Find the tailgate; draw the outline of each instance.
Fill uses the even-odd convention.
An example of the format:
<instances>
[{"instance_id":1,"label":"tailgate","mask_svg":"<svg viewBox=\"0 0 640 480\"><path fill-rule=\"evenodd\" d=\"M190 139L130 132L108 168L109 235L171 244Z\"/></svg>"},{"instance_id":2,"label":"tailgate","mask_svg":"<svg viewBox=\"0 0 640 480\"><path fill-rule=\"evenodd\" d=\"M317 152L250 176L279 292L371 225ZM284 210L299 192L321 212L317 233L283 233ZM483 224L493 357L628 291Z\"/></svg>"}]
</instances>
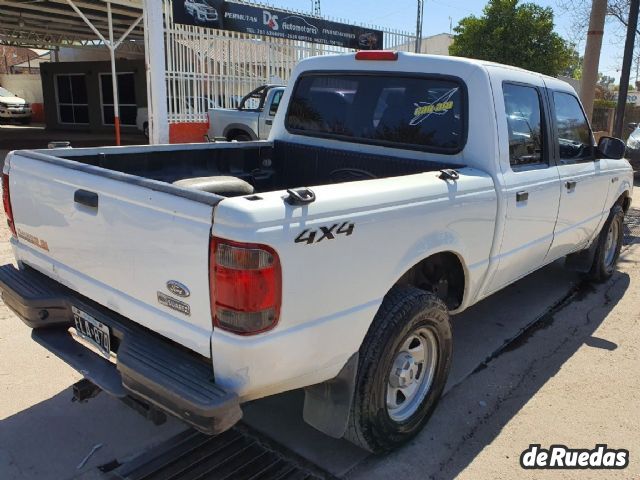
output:
<instances>
[{"instance_id":1,"label":"tailgate","mask_svg":"<svg viewBox=\"0 0 640 480\"><path fill-rule=\"evenodd\" d=\"M210 313L208 259L213 205L143 186L134 180L139 177L122 176L119 180L98 174L109 171L66 161L47 162L16 151L10 158L9 176L12 208L19 239L15 247L16 257L52 278L108 308L205 356L210 356L211 317ZM97 199L97 207L91 206Z\"/></svg>"}]
</instances>

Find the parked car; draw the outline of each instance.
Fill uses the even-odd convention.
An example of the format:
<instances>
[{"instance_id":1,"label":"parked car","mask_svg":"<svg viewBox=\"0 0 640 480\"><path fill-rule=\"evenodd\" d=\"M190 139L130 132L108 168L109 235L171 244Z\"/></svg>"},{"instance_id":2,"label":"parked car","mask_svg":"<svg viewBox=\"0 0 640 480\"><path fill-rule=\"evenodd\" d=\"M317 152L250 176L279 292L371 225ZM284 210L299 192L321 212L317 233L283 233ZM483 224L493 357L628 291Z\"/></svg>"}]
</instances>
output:
<instances>
[{"instance_id":1,"label":"parked car","mask_svg":"<svg viewBox=\"0 0 640 480\"><path fill-rule=\"evenodd\" d=\"M185 0L184 3L185 11L194 18L196 22L201 23L217 22L219 18L218 12L215 8L208 4L206 0Z\"/></svg>"},{"instance_id":2,"label":"parked car","mask_svg":"<svg viewBox=\"0 0 640 480\"><path fill-rule=\"evenodd\" d=\"M565 257L567 266L598 282L612 276L622 245L624 215L630 205L634 178L621 140L604 136L597 145L573 87L555 78L482 61L450 57L369 51L303 60L295 69L275 118L269 142L14 151L7 156L3 177L4 204L16 263L0 267L1 298L33 331L31 337L108 393L163 410L212 435L222 432L241 419L243 403L293 389L305 389L304 419L319 430L377 453L393 449L418 433L432 413L447 381L454 342L449 318L546 264Z\"/></svg>"},{"instance_id":3,"label":"parked car","mask_svg":"<svg viewBox=\"0 0 640 480\"><path fill-rule=\"evenodd\" d=\"M24 99L17 96L3 87L0 87L0 121L11 120L16 120L23 124L30 124L32 117L32 111L29 103Z\"/></svg>"},{"instance_id":4,"label":"parked car","mask_svg":"<svg viewBox=\"0 0 640 480\"><path fill-rule=\"evenodd\" d=\"M640 172L640 126L636 125L634 129L627 140L626 147L626 156L629 161L635 172Z\"/></svg>"},{"instance_id":5,"label":"parked car","mask_svg":"<svg viewBox=\"0 0 640 480\"><path fill-rule=\"evenodd\" d=\"M229 141L239 141L264 140L268 138L285 89L283 85L263 85L254 90L244 97L236 109L209 109L209 138L223 138Z\"/></svg>"}]
</instances>

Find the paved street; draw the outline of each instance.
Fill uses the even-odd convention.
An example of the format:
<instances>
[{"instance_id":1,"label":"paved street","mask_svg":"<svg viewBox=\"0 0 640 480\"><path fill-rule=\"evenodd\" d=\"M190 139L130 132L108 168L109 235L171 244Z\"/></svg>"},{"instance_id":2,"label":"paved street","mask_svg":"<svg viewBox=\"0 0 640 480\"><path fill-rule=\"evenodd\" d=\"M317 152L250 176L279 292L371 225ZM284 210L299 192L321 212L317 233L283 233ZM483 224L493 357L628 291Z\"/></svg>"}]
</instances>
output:
<instances>
[{"instance_id":1,"label":"paved street","mask_svg":"<svg viewBox=\"0 0 640 480\"><path fill-rule=\"evenodd\" d=\"M640 474L640 385L637 381L640 361L640 189L636 189L632 219L618 273L607 284L594 287L580 282L579 276L565 271L558 262L521 281L454 319L455 358L448 390L428 427L409 445L386 457L374 458L344 442L328 439L304 424L301 419L301 393L297 392L255 402L246 409L246 422L330 472L353 479L390 478L418 479L433 478L639 478ZM64 479L83 474L98 475L97 467L117 459L120 463L185 428L172 419L158 428L104 393L84 405L73 404L70 386L81 377L30 339L30 330L0 304L0 479ZM564 444L573 448L593 448L596 443L606 443L613 448L625 448L631 451L631 464L625 471L587 472L577 470L557 472L524 472L519 465L519 456L531 443ZM12 262L7 241L9 234L0 216L0 262ZM102 445L81 470L76 467L95 445Z\"/></svg>"}]
</instances>

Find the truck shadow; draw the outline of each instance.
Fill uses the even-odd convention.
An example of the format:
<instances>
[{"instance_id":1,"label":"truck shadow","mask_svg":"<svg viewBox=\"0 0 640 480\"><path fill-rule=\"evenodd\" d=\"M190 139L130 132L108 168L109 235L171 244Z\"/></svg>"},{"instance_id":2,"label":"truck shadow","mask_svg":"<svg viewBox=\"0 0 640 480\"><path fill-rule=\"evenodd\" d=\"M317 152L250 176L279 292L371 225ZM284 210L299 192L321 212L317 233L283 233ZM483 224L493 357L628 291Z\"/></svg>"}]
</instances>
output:
<instances>
[{"instance_id":1,"label":"truck shadow","mask_svg":"<svg viewBox=\"0 0 640 480\"><path fill-rule=\"evenodd\" d=\"M0 421L0 478L4 480L23 479L58 480L70 478L111 461L116 458L122 460L139 453L185 429L184 424L170 418L164 425L157 427L122 403L103 393L85 404L72 403L72 389L68 388L47 399ZM96 445L102 445L90 458L83 469L76 468Z\"/></svg>"}]
</instances>

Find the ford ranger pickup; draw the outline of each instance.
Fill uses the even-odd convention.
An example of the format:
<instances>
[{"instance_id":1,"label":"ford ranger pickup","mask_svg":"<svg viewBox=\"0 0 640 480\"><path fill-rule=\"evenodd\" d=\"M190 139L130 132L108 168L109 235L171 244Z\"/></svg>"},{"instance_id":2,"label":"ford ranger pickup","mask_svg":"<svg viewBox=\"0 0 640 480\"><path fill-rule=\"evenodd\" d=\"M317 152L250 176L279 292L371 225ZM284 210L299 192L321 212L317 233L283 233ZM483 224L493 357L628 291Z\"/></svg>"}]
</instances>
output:
<instances>
[{"instance_id":1,"label":"ford ranger pickup","mask_svg":"<svg viewBox=\"0 0 640 480\"><path fill-rule=\"evenodd\" d=\"M613 273L623 240L623 217L630 204L633 181L623 141L605 136L597 144L574 89L560 80L507 66L468 59L379 51L304 59L294 70L267 141L177 145L13 151L7 156L2 179L4 203L16 264L0 268L2 299L32 330L32 338L72 366L101 389L119 398L132 398L169 413L211 435L228 429L241 418L243 403L294 389L305 389L304 419L318 430L376 452L389 451L414 436L428 420L444 388L451 362L453 341L449 317L547 264L566 256L566 265L596 281L606 281Z\"/></svg>"}]
</instances>

